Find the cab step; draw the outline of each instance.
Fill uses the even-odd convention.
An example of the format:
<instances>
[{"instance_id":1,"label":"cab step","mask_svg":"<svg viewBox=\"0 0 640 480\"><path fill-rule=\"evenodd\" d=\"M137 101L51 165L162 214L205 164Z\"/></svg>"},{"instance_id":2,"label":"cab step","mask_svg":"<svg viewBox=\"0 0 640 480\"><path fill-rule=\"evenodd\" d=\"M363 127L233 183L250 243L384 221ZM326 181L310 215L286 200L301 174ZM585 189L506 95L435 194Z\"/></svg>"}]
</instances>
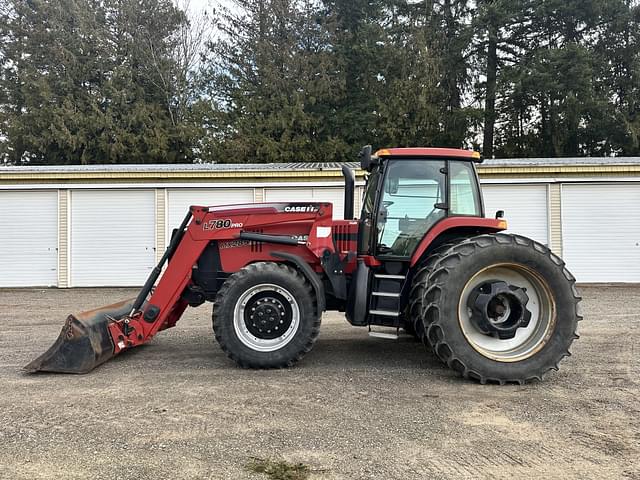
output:
<instances>
[{"instance_id":1,"label":"cab step","mask_svg":"<svg viewBox=\"0 0 640 480\"><path fill-rule=\"evenodd\" d=\"M407 277L403 275L382 274L376 274L378 273L374 274L374 277L378 279L387 279L392 280L390 279L397 280L403 280Z\"/></svg>"},{"instance_id":2,"label":"cab step","mask_svg":"<svg viewBox=\"0 0 640 480\"><path fill-rule=\"evenodd\" d=\"M393 317L397 317L400 315L398 311L380 310L371 310L368 312L372 315L388 316Z\"/></svg>"},{"instance_id":3,"label":"cab step","mask_svg":"<svg viewBox=\"0 0 640 480\"><path fill-rule=\"evenodd\" d=\"M399 298L400 297L400 293L386 292L371 292L372 296L385 297L395 298Z\"/></svg>"},{"instance_id":4,"label":"cab step","mask_svg":"<svg viewBox=\"0 0 640 480\"><path fill-rule=\"evenodd\" d=\"M378 338L393 340L397 340L399 337L397 333L382 332L376 331L369 331L369 336L373 337Z\"/></svg>"}]
</instances>

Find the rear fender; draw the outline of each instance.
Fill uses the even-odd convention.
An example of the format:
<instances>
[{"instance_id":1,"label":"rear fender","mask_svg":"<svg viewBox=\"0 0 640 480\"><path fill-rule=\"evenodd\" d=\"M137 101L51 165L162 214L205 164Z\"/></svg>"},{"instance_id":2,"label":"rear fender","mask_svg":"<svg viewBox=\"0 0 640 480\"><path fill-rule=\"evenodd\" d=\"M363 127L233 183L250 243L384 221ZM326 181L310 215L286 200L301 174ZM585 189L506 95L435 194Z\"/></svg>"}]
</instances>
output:
<instances>
[{"instance_id":1,"label":"rear fender","mask_svg":"<svg viewBox=\"0 0 640 480\"><path fill-rule=\"evenodd\" d=\"M455 238L464 238L486 233L495 233L507 229L507 224L505 220L488 218L474 217L464 217L447 217L439 222L431 228L419 244L411 258L411 267L415 266L426 255L435 248L440 245Z\"/></svg>"}]
</instances>

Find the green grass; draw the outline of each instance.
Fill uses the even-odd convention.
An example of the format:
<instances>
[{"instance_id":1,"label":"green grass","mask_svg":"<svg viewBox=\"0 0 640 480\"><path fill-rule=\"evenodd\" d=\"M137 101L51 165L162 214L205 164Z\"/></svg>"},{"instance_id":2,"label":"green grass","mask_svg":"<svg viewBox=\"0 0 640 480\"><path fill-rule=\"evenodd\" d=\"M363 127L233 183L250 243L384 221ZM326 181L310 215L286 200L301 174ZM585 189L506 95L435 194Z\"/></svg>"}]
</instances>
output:
<instances>
[{"instance_id":1,"label":"green grass","mask_svg":"<svg viewBox=\"0 0 640 480\"><path fill-rule=\"evenodd\" d=\"M246 466L247 470L257 473L261 473L266 475L273 480L306 480L311 472L310 468L302 463L293 464L282 460L275 460L256 458L252 458Z\"/></svg>"}]
</instances>

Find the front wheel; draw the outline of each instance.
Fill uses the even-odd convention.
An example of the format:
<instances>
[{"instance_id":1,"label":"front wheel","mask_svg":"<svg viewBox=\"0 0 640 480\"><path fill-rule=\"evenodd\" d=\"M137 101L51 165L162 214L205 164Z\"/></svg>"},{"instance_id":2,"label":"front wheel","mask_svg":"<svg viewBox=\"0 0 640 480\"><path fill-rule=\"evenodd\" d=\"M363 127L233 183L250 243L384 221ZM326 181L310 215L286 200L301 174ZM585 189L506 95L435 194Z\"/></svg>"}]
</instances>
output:
<instances>
[{"instance_id":1,"label":"front wheel","mask_svg":"<svg viewBox=\"0 0 640 480\"><path fill-rule=\"evenodd\" d=\"M575 288L575 280L565 267L563 262L546 247L530 239L516 235L494 234L470 238L449 249L434 266L428 279L423 301L423 318L427 339L437 356L452 368L468 378L499 383L512 382L522 383L534 379L539 379L551 369L557 369L561 359L569 354L570 344L577 338L576 329L579 320L578 305L580 298Z\"/></svg>"},{"instance_id":2,"label":"front wheel","mask_svg":"<svg viewBox=\"0 0 640 480\"><path fill-rule=\"evenodd\" d=\"M320 317L311 285L297 270L286 265L268 262L262 262L247 266L229 277L218 292L214 303L213 328L216 339L226 354L240 366L248 368L279 368L291 366L310 351L319 333Z\"/></svg>"}]
</instances>

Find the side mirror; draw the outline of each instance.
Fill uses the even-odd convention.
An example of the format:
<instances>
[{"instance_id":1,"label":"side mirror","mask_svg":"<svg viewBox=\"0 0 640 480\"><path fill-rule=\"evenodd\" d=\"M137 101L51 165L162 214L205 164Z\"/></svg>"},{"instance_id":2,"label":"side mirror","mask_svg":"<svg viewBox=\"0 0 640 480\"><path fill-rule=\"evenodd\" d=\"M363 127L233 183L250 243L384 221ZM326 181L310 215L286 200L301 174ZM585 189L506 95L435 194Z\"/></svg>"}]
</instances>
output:
<instances>
[{"instance_id":1,"label":"side mirror","mask_svg":"<svg viewBox=\"0 0 640 480\"><path fill-rule=\"evenodd\" d=\"M367 145L362 148L359 154L360 164L362 169L369 172L373 164L371 156L372 154L372 149L371 145Z\"/></svg>"},{"instance_id":2,"label":"side mirror","mask_svg":"<svg viewBox=\"0 0 640 480\"><path fill-rule=\"evenodd\" d=\"M497 210L495 214L495 218L498 219L503 218L504 216L504 211L502 210Z\"/></svg>"}]
</instances>

